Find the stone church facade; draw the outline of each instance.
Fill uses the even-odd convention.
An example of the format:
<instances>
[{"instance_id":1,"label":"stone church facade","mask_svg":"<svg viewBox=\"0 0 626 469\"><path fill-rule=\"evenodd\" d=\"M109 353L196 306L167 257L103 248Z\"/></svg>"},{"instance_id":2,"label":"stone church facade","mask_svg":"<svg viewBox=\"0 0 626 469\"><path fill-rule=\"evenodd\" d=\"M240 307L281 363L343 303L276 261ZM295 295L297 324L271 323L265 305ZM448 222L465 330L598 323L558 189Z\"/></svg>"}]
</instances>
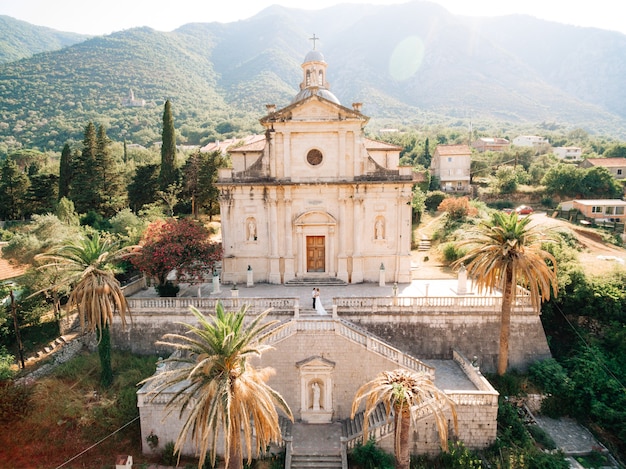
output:
<instances>
[{"instance_id":1,"label":"stone church facade","mask_svg":"<svg viewBox=\"0 0 626 469\"><path fill-rule=\"evenodd\" d=\"M220 171L218 181L224 254L221 279L225 283L245 283L248 271L253 270L254 281L278 284L305 278L337 278L347 283L378 282L382 272L386 281L402 283L410 282L412 168L399 166L400 147L366 138L364 129L369 119L361 111L361 103L345 108L330 91L326 79L327 65L322 54L314 49L307 54L302 65L303 77L299 92L288 106L277 110L275 105L267 105L267 114L260 121L265 129L265 139L230 150L232 167Z\"/></svg>"}]
</instances>

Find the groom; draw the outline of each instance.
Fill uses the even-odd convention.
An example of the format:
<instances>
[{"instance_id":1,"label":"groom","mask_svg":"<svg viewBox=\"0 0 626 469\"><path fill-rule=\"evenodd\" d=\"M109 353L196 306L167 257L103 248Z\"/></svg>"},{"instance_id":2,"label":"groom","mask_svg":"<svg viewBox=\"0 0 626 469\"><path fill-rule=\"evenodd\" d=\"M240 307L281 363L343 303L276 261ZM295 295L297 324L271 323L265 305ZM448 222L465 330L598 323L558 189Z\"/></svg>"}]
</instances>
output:
<instances>
[{"instance_id":1,"label":"groom","mask_svg":"<svg viewBox=\"0 0 626 469\"><path fill-rule=\"evenodd\" d=\"M316 296L317 298L316 290L317 289L313 288L312 293L312 306L314 310L316 306Z\"/></svg>"}]
</instances>

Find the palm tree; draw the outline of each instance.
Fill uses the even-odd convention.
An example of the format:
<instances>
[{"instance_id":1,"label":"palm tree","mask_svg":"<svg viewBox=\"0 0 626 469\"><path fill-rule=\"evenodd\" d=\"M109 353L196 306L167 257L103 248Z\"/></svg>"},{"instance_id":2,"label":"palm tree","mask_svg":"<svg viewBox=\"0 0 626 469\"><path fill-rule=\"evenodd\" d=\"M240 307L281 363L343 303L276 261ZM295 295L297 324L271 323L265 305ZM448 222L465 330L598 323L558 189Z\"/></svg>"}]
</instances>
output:
<instances>
[{"instance_id":1,"label":"palm tree","mask_svg":"<svg viewBox=\"0 0 626 469\"><path fill-rule=\"evenodd\" d=\"M175 348L177 352L165 360L167 369L139 383L153 382L155 386L148 395L155 397L177 384L180 388L169 401L166 407L169 411L179 409L180 417L187 408L189 412L176 441L174 450L180 454L189 434L199 452L199 469L203 464L210 447L211 463L215 466L218 436L223 435L224 453L226 468L239 469L243 467L243 452L244 444L248 458L248 463L271 443L280 441L281 436L277 406L293 421L291 410L281 395L265 383L274 372L271 368L255 369L249 362L250 357L259 356L271 347L261 343L261 335L278 321L272 321L261 324L269 310L255 317L248 325L244 324L247 305L236 312L224 312L222 304L218 302L215 316L206 317L194 307L189 308L200 325L183 324L188 330L186 335L166 334L163 339L175 340L157 343ZM253 446L253 431L257 442Z\"/></svg>"},{"instance_id":2,"label":"palm tree","mask_svg":"<svg viewBox=\"0 0 626 469\"><path fill-rule=\"evenodd\" d=\"M81 329L88 332L96 332L101 365L101 384L107 388L112 382L110 334L109 326L112 322L114 313L118 312L123 328L126 324L126 315L131 313L119 282L114 275L114 264L123 259L135 247L131 246L120 248L119 243L108 237L96 232L90 235L69 242L46 253L36 256L36 259L45 262L39 269L55 268L63 272L62 281L73 287L68 300L68 311L75 307L78 313ZM50 288L56 288L53 284Z\"/></svg>"},{"instance_id":3,"label":"palm tree","mask_svg":"<svg viewBox=\"0 0 626 469\"><path fill-rule=\"evenodd\" d=\"M518 283L528 289L532 305L537 311L542 302L557 294L557 268L555 258L542 248L542 243L554 239L537 230L539 228L529 226L530 217L519 218L516 212L509 214L495 211L490 219L482 222L468 234L468 238L460 242L457 246L471 247L466 255L456 261L455 266L466 265L468 274L474 281L479 290L493 291L499 288L502 292L502 303L499 350L497 373L503 375L507 368L512 304L515 299Z\"/></svg>"},{"instance_id":4,"label":"palm tree","mask_svg":"<svg viewBox=\"0 0 626 469\"><path fill-rule=\"evenodd\" d=\"M396 463L396 469L408 469L410 465L409 438L410 423L426 413L433 415L440 439L442 450L447 452L448 428L448 420L444 409L449 409L452 417L455 432L459 431L455 405L445 393L437 388L427 374L414 372L401 369L397 369L393 371L384 371L371 381L364 384L358 389L352 404L352 419L356 414L362 401L365 401L363 439L367 439L370 416L376 409L381 402L384 406L387 417L393 412L394 420L394 444Z\"/></svg>"}]
</instances>

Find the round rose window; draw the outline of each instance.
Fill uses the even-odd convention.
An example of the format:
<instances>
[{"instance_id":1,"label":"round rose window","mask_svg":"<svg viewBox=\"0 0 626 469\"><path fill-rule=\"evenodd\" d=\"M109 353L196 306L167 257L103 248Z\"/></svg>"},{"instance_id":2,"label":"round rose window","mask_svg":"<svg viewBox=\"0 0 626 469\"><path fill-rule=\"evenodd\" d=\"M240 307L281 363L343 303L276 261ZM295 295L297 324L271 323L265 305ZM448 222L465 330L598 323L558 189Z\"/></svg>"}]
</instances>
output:
<instances>
[{"instance_id":1,"label":"round rose window","mask_svg":"<svg viewBox=\"0 0 626 469\"><path fill-rule=\"evenodd\" d=\"M322 153L318 150L317 149L313 149L308 152L307 157L307 162L312 165L319 165L322 161L323 157Z\"/></svg>"}]
</instances>

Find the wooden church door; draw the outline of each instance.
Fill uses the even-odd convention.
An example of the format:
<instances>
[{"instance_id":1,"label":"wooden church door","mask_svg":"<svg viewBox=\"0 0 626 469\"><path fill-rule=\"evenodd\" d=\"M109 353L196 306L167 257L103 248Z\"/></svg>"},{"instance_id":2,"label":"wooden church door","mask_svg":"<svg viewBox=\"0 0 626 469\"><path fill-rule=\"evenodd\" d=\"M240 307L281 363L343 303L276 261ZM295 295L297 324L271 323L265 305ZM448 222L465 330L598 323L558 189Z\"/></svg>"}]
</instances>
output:
<instances>
[{"instance_id":1,"label":"wooden church door","mask_svg":"<svg viewBox=\"0 0 626 469\"><path fill-rule=\"evenodd\" d=\"M306 236L307 252L307 272L325 272L325 236Z\"/></svg>"}]
</instances>

